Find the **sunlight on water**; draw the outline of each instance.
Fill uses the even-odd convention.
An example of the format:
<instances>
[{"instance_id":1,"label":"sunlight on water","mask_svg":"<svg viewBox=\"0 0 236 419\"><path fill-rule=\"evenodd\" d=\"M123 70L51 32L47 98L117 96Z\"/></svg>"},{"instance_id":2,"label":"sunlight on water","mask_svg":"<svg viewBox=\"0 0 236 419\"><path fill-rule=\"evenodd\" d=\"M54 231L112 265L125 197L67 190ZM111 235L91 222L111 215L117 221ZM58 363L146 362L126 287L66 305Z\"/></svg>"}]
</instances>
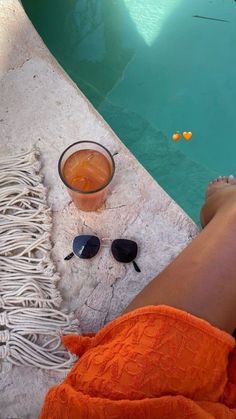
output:
<instances>
[{"instance_id":1,"label":"sunlight on water","mask_svg":"<svg viewBox=\"0 0 236 419\"><path fill-rule=\"evenodd\" d=\"M165 21L178 5L180 0L148 0L144 1L136 0L124 0L124 3L136 28L136 29L139 34L143 39L145 41L146 45L150 46L154 43L160 32Z\"/></svg>"}]
</instances>

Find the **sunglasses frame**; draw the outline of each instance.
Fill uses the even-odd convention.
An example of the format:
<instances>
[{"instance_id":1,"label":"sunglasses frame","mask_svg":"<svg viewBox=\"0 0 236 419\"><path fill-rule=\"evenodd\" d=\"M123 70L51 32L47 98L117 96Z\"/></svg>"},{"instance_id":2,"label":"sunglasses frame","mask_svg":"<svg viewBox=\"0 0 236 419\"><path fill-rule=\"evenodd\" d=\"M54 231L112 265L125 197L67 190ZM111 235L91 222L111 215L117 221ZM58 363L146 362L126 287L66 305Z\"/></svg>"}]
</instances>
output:
<instances>
[{"instance_id":1,"label":"sunglasses frame","mask_svg":"<svg viewBox=\"0 0 236 419\"><path fill-rule=\"evenodd\" d=\"M141 272L140 268L139 267L135 261L137 255L137 252L135 257L135 258L129 262L123 262L116 259L112 251L112 244L117 240L127 241L135 243L135 244L137 247L137 251L138 253L138 246L136 242L136 241L129 239L117 239L113 240L109 238L103 238L101 239L95 235L89 234L91 235L78 235L74 237L73 241L73 245L76 238L79 237L85 236L96 237L99 241L99 247L97 251L94 255L94 256L86 258L83 258L76 254L77 253L72 252L65 257L64 260L69 260L73 257L75 256L79 258L80 259L91 259L97 255L102 247L109 247L112 255L115 260L120 263L132 263L134 267L136 272ZM111 242L111 244L102 244L103 240L104 242L106 240Z\"/></svg>"}]
</instances>

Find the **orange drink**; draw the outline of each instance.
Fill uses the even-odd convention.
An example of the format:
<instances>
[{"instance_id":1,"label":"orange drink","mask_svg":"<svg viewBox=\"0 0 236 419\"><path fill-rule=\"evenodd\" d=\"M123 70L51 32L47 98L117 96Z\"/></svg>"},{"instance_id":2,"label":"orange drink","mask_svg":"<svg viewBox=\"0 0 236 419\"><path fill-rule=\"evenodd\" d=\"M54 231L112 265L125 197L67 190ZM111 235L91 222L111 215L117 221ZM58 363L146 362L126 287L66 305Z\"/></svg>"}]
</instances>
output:
<instances>
[{"instance_id":1,"label":"orange drink","mask_svg":"<svg viewBox=\"0 0 236 419\"><path fill-rule=\"evenodd\" d=\"M59 173L62 180L67 187L69 193L76 206L83 211L94 211L101 207L105 200L107 195L109 185L113 177L115 168L113 157L105 147L95 142L89 141L80 141L69 146L62 154L59 161Z\"/></svg>"}]
</instances>

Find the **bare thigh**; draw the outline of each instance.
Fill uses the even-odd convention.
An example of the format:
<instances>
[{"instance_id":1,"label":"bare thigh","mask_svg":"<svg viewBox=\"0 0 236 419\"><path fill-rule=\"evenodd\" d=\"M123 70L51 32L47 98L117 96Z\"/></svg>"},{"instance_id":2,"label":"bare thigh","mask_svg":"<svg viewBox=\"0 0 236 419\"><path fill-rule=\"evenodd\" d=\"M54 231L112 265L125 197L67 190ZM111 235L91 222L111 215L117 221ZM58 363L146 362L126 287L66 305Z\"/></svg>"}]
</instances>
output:
<instances>
[{"instance_id":1,"label":"bare thigh","mask_svg":"<svg viewBox=\"0 0 236 419\"><path fill-rule=\"evenodd\" d=\"M163 304L179 308L208 321L212 324L232 334L236 324L236 211L230 209L226 211L219 211L199 235L191 243L168 267L149 283L131 303L125 311L125 313L142 306Z\"/></svg>"}]
</instances>

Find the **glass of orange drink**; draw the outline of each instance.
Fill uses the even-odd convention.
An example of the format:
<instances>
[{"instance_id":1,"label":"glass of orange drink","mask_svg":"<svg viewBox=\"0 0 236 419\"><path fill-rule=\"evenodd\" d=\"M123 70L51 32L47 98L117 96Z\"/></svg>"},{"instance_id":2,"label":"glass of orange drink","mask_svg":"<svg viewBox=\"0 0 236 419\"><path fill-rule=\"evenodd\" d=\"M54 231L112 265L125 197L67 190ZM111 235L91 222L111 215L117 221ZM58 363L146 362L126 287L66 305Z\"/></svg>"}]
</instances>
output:
<instances>
[{"instance_id":1,"label":"glass of orange drink","mask_svg":"<svg viewBox=\"0 0 236 419\"><path fill-rule=\"evenodd\" d=\"M71 145L65 149L60 158L58 164L59 175L66 187L73 201L78 208L83 211L95 211L102 206L107 196L109 186L114 175L115 169L115 165L113 157L109 151L102 145L93 141L80 141Z\"/></svg>"}]
</instances>

